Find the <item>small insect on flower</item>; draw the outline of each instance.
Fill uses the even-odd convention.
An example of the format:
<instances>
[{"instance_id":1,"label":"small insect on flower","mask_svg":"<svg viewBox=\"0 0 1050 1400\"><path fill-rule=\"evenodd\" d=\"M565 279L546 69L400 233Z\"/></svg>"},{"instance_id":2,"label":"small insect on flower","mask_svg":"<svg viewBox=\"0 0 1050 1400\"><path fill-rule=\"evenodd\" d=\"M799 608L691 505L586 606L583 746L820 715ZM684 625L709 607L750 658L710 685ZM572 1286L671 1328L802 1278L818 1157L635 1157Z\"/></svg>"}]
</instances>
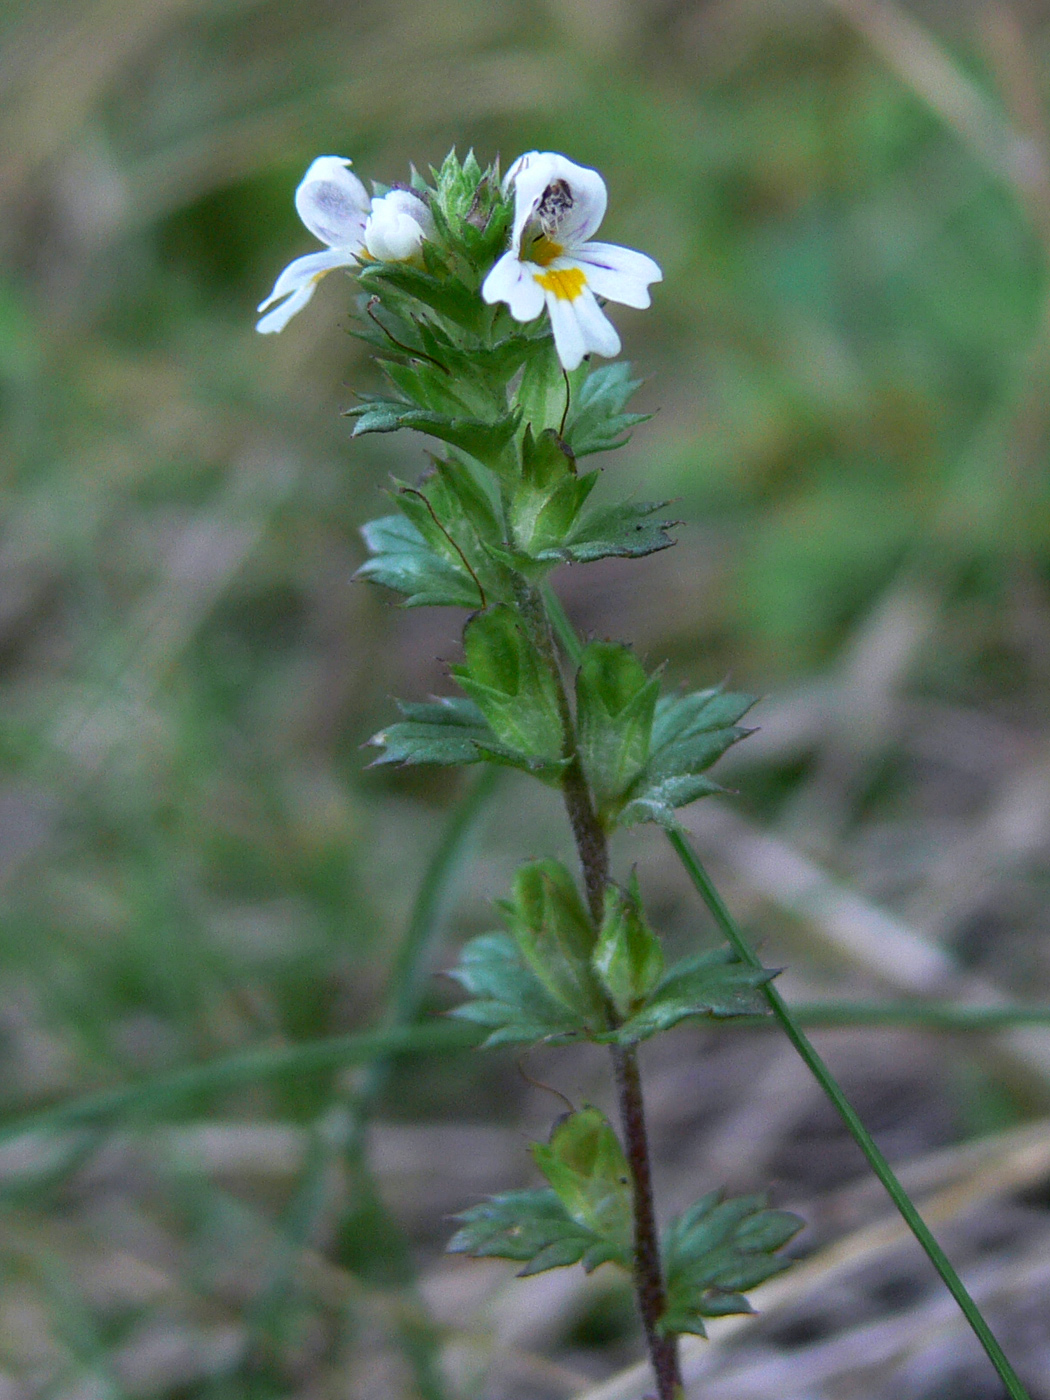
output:
<instances>
[{"instance_id":1,"label":"small insect on flower","mask_svg":"<svg viewBox=\"0 0 1050 1400\"><path fill-rule=\"evenodd\" d=\"M561 154L532 152L518 158L508 171L503 185L514 190L515 212L510 249L494 264L481 289L486 303L506 302L514 319L524 322L539 316L546 305L560 362L566 370L573 370L591 351L611 358L620 352L620 338L599 305L597 297L638 308L650 306L649 284L662 280L662 272L653 259L637 251L591 240L601 222L608 204L605 183L596 171L577 165Z\"/></svg>"},{"instance_id":2,"label":"small insect on flower","mask_svg":"<svg viewBox=\"0 0 1050 1400\"><path fill-rule=\"evenodd\" d=\"M416 258L423 240L434 236L434 223L423 198L412 191L395 189L373 202L360 179L349 170L350 159L324 155L314 160L296 191L295 204L302 222L328 249L297 258L282 271L268 297L257 307L260 312L280 302L257 322L257 330L262 333L278 332L310 299L319 280L338 267L354 267L369 259L400 261Z\"/></svg>"}]
</instances>

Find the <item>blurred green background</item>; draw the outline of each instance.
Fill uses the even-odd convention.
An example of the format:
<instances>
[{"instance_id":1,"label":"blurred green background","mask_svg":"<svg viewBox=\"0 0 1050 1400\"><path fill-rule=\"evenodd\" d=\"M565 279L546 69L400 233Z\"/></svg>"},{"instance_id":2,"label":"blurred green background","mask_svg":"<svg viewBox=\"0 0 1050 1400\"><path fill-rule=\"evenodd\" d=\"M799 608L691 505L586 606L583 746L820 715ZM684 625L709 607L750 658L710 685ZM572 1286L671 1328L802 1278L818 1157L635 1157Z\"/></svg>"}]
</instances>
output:
<instances>
[{"instance_id":1,"label":"blurred green background","mask_svg":"<svg viewBox=\"0 0 1050 1400\"><path fill-rule=\"evenodd\" d=\"M317 153L350 155L359 174L389 183L472 145L483 160L550 148L603 171L611 198L602 237L646 250L666 273L649 312L613 311L654 419L605 465L617 488L675 500L684 524L673 552L567 572L555 582L582 628L631 639L675 681L754 689L762 730L726 768L740 794L724 818L697 813L697 837L772 960L797 967L795 988L853 995L922 991L922 948L960 968L954 990L1046 999L1050 809L1050 344L1046 6L974 0L893 7L854 0L297 0L25 0L0 16L0 754L2 1112L9 1125L31 1110L252 1047L282 1047L374 1025L417 882L461 783L447 775L368 773L360 746L407 699L446 688L460 616L405 613L351 577L387 476L423 467L420 445L401 436L353 442L340 412L372 375L352 328L352 286L335 274L280 337L256 337L254 308L286 261L314 247L292 206L294 186ZM462 1320L481 1299L455 1304L476 1265L439 1262L449 1211L528 1177L524 1144L558 1109L500 1056L408 1061L378 1106L377 1163L407 1244L350 1168L320 1150L354 1083L330 1070L180 1103L171 1116L227 1135L161 1140L128 1121L68 1143L20 1137L0 1166L0 1397L413 1396L427 1386L410 1358L439 1339L454 1394L558 1396L634 1357L630 1313L617 1290L527 1305L577 1319L518 1348L519 1365L483 1379L500 1326ZM889 1037L841 1051L898 1154L917 1153L1035 1115L1050 1097L1045 1044L1017 1057L970 1040L946 1052ZM483 928L517 858L564 848L556 807L509 776L493 802L449 938ZM859 1174L857 1161L827 1164L827 1123L802 1152L804 1101L780 1141L736 1154L795 1203ZM833 920L786 897L794 859L858 901L851 931L887 909L918 962L902 972L876 931L835 939ZM700 923L655 837L626 842L672 938L695 938ZM693 1130L679 1087L654 1103L667 1161ZM721 1066L733 1102L772 1051L748 1037L744 1071ZM686 1031L660 1065L725 1053ZM406 1282L413 1253L437 1323L423 1321ZM598 1065L582 1059L567 1078L600 1096ZM542 1076L567 1083L551 1055Z\"/></svg>"}]
</instances>

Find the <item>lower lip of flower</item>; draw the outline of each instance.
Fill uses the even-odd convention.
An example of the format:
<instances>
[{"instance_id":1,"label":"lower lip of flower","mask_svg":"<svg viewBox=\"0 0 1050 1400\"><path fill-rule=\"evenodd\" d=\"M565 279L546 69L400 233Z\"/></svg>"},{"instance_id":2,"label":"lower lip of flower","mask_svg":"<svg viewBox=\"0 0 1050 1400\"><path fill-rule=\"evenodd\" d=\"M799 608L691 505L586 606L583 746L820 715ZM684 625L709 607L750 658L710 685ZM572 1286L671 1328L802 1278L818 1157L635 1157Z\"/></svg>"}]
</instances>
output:
<instances>
[{"instance_id":1,"label":"lower lip of flower","mask_svg":"<svg viewBox=\"0 0 1050 1400\"><path fill-rule=\"evenodd\" d=\"M552 270L534 274L534 280L546 291L552 292L558 300L574 301L581 293L586 283L586 276L580 268L572 267L558 270Z\"/></svg>"}]
</instances>

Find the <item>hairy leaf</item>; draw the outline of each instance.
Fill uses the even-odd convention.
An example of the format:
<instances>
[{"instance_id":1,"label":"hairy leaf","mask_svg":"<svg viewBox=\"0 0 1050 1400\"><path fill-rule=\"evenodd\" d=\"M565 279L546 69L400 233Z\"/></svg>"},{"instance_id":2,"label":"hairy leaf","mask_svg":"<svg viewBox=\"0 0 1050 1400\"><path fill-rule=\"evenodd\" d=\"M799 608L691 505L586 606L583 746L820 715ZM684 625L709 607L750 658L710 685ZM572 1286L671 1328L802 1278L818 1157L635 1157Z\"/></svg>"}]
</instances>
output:
<instances>
[{"instance_id":1,"label":"hairy leaf","mask_svg":"<svg viewBox=\"0 0 1050 1400\"><path fill-rule=\"evenodd\" d=\"M752 1310L742 1293L789 1267L792 1261L776 1254L803 1227L804 1221L789 1212L769 1209L764 1196L747 1196L723 1200L718 1192L704 1197L670 1225L664 1240L667 1306L659 1326L664 1335L685 1332L706 1336L703 1319Z\"/></svg>"},{"instance_id":2,"label":"hairy leaf","mask_svg":"<svg viewBox=\"0 0 1050 1400\"><path fill-rule=\"evenodd\" d=\"M479 299L460 278L441 276L435 268L418 268L407 262L375 262L363 264L358 275L362 290L382 295L384 303L390 302L390 291L410 297L430 310L449 319L469 331L479 331L483 323L484 308Z\"/></svg>"},{"instance_id":3,"label":"hairy leaf","mask_svg":"<svg viewBox=\"0 0 1050 1400\"><path fill-rule=\"evenodd\" d=\"M374 520L362 527L363 538L374 555L357 570L355 577L372 581L405 595L405 606L451 606L476 608L481 600L479 584L458 556L447 557L433 548L413 522L401 516L393 515Z\"/></svg>"},{"instance_id":4,"label":"hairy leaf","mask_svg":"<svg viewBox=\"0 0 1050 1400\"><path fill-rule=\"evenodd\" d=\"M361 404L347 411L345 416L357 419L352 433L355 437L371 432L391 432L407 427L438 438L455 446L486 463L490 463L507 448L517 428L517 416L512 414L490 421L464 416L452 416L417 407L404 401L368 395Z\"/></svg>"},{"instance_id":5,"label":"hairy leaf","mask_svg":"<svg viewBox=\"0 0 1050 1400\"><path fill-rule=\"evenodd\" d=\"M480 708L505 754L514 755L534 771L555 778L563 766L563 731L555 679L531 640L518 614L509 606L497 605L473 616L464 630L465 664L451 667L451 674Z\"/></svg>"},{"instance_id":6,"label":"hairy leaf","mask_svg":"<svg viewBox=\"0 0 1050 1400\"><path fill-rule=\"evenodd\" d=\"M498 902L510 935L490 934L468 942L452 975L476 999L458 1008L453 1014L492 1028L488 1043L590 1037L606 1029L608 1023L602 991L589 962L596 932L570 873L557 861L549 859L525 863L516 873L511 899Z\"/></svg>"},{"instance_id":7,"label":"hairy leaf","mask_svg":"<svg viewBox=\"0 0 1050 1400\"><path fill-rule=\"evenodd\" d=\"M716 690L662 698L657 702L646 769L631 786L626 804L618 816L620 826L649 821L668 826L674 822L674 810L722 789L704 774L730 746L751 732L735 724L754 703L753 697Z\"/></svg>"},{"instance_id":8,"label":"hairy leaf","mask_svg":"<svg viewBox=\"0 0 1050 1400\"><path fill-rule=\"evenodd\" d=\"M614 1253L609 1255L628 1266L632 1257L633 1211L630 1170L618 1137L601 1111L591 1106L560 1118L547 1144L534 1144L532 1150L534 1158L573 1220L607 1241Z\"/></svg>"},{"instance_id":9,"label":"hairy leaf","mask_svg":"<svg viewBox=\"0 0 1050 1400\"><path fill-rule=\"evenodd\" d=\"M459 963L449 974L474 998L453 1009L450 1015L487 1028L491 1031L483 1045L487 1047L503 1044L540 1042L558 1044L584 1037L590 1031L583 1018L570 1010L564 1001L553 995L523 958L520 948L510 934L493 933L473 938L462 949Z\"/></svg>"},{"instance_id":10,"label":"hairy leaf","mask_svg":"<svg viewBox=\"0 0 1050 1400\"><path fill-rule=\"evenodd\" d=\"M603 1262L621 1262L612 1243L571 1217L554 1189L507 1191L463 1212L456 1217L463 1225L447 1246L448 1251L478 1257L496 1257L525 1262L520 1277L580 1262L588 1273Z\"/></svg>"},{"instance_id":11,"label":"hairy leaf","mask_svg":"<svg viewBox=\"0 0 1050 1400\"><path fill-rule=\"evenodd\" d=\"M578 457L619 447L627 441L630 429L646 420L650 415L623 412L625 405L641 381L631 380L630 367L626 362L615 362L592 370L575 391L566 420L564 436L574 455Z\"/></svg>"},{"instance_id":12,"label":"hairy leaf","mask_svg":"<svg viewBox=\"0 0 1050 1400\"><path fill-rule=\"evenodd\" d=\"M593 966L619 1014L625 1016L638 1009L660 981L664 968L663 950L659 940L649 926L643 914L636 876L632 876L631 886L626 892L614 885L607 886L603 924L592 958Z\"/></svg>"},{"instance_id":13,"label":"hairy leaf","mask_svg":"<svg viewBox=\"0 0 1050 1400\"><path fill-rule=\"evenodd\" d=\"M610 800L620 798L644 768L649 756L651 730L659 691L659 678L650 679L629 647L617 643L596 641L586 645L576 677L577 722L580 757L600 807Z\"/></svg>"},{"instance_id":14,"label":"hairy leaf","mask_svg":"<svg viewBox=\"0 0 1050 1400\"><path fill-rule=\"evenodd\" d=\"M586 1024L601 1026L604 1022L602 994L591 966L591 955L597 935L571 873L557 860L545 859L525 863L516 872L511 900L498 902L508 927L526 963L552 995Z\"/></svg>"},{"instance_id":15,"label":"hairy leaf","mask_svg":"<svg viewBox=\"0 0 1050 1400\"><path fill-rule=\"evenodd\" d=\"M731 949L718 949L689 957L675 964L617 1030L603 1038L627 1044L646 1039L687 1019L701 1016L716 1019L767 1014L769 1009L760 988L778 974L776 969L753 968L736 960Z\"/></svg>"},{"instance_id":16,"label":"hairy leaf","mask_svg":"<svg viewBox=\"0 0 1050 1400\"><path fill-rule=\"evenodd\" d=\"M667 502L624 502L616 505L599 507L582 515L558 552L558 557L570 562L587 563L606 557L641 557L672 546L675 542L666 532L678 521L661 516Z\"/></svg>"},{"instance_id":17,"label":"hairy leaf","mask_svg":"<svg viewBox=\"0 0 1050 1400\"><path fill-rule=\"evenodd\" d=\"M479 762L495 745L495 740L480 710L468 698L440 698L427 703L398 703L405 720L386 727L368 742L385 750L375 761L373 766L386 764L455 766Z\"/></svg>"}]
</instances>

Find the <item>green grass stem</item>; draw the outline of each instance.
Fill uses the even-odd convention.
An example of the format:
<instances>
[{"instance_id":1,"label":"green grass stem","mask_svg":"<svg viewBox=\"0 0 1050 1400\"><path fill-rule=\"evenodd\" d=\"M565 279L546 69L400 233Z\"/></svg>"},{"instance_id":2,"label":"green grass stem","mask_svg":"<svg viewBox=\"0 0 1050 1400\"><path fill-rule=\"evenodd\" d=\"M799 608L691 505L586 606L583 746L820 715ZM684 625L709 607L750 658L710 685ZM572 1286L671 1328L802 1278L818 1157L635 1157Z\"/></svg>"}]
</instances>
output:
<instances>
[{"instance_id":1,"label":"green grass stem","mask_svg":"<svg viewBox=\"0 0 1050 1400\"><path fill-rule=\"evenodd\" d=\"M373 1062L406 1054L431 1054L473 1048L481 1037L477 1028L452 1021L438 1020L429 1023L325 1038L303 1044L245 1051L133 1083L89 1094L0 1123L0 1145L28 1133L47 1133L95 1125L120 1116L146 1118L164 1115L186 1100L200 1098L249 1084Z\"/></svg>"},{"instance_id":2,"label":"green grass stem","mask_svg":"<svg viewBox=\"0 0 1050 1400\"><path fill-rule=\"evenodd\" d=\"M950 1262L832 1074L802 1030L774 987L768 984L763 989L777 1021L837 1112L901 1215L963 1313L1012 1400L1030 1400L1026 1392L981 1313ZM754 967L762 965L739 929L681 829L675 828L667 833L672 846L725 937L742 961Z\"/></svg>"}]
</instances>

